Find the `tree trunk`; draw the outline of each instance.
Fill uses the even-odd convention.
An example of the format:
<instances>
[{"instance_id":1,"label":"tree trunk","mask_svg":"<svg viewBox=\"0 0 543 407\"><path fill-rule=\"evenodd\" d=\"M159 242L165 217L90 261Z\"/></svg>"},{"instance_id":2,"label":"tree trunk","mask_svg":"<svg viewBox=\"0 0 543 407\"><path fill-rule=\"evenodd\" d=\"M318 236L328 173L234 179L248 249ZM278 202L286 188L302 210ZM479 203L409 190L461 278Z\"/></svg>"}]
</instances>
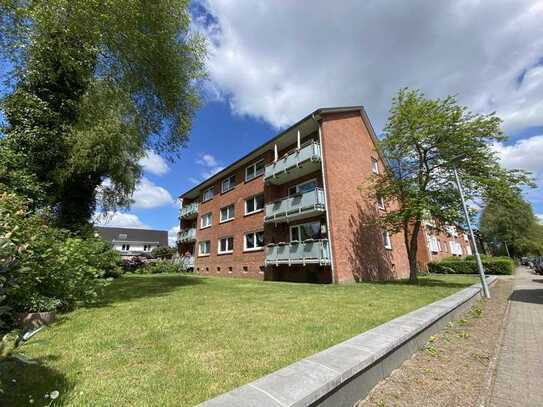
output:
<instances>
[{"instance_id":1,"label":"tree trunk","mask_svg":"<svg viewBox=\"0 0 543 407\"><path fill-rule=\"evenodd\" d=\"M420 228L421 222L417 220L411 229L410 223L404 224L404 237L409 264L410 271L409 278L410 281L413 282L417 281L418 266L417 262L418 240L418 235Z\"/></svg>"}]
</instances>

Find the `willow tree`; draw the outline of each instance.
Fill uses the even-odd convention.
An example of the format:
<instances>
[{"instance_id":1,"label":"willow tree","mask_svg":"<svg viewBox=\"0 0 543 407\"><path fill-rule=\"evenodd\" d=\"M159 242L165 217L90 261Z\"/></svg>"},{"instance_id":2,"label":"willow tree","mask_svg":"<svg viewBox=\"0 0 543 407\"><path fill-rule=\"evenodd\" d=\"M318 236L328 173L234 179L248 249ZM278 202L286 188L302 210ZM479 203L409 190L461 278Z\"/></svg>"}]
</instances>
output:
<instances>
[{"instance_id":1,"label":"willow tree","mask_svg":"<svg viewBox=\"0 0 543 407\"><path fill-rule=\"evenodd\" d=\"M498 200L502 191L509 191L529 182L528 175L521 171L508 171L501 167L492 147L492 143L503 141L505 137L501 130L501 120L493 114L485 115L471 113L464 107L459 105L454 97L439 99L428 99L418 90L401 89L394 99L379 147L389 165L387 173L373 177L369 186L375 198L381 198L392 203L379 221L386 229L403 234L410 267L410 280L416 280L418 268L417 260L418 238L422 223L429 214L440 224L463 224L461 200L453 178L453 166L458 170L467 200L485 200L492 196Z\"/></svg>"},{"instance_id":2,"label":"willow tree","mask_svg":"<svg viewBox=\"0 0 543 407\"><path fill-rule=\"evenodd\" d=\"M15 180L9 176L21 168L8 168L15 163L25 162L27 176L36 178L43 198L60 226L77 230L86 224L98 204L106 209L127 205L141 172L138 162L148 150L172 156L186 143L194 113L199 105L197 80L203 76L204 43L200 37L191 34L187 0L0 0L0 32L2 58L10 58L13 68L10 85L12 91L1 103L7 124L3 130L2 151L9 151L10 160L0 160L4 167L0 174L0 181L16 189L19 176Z\"/></svg>"}]
</instances>

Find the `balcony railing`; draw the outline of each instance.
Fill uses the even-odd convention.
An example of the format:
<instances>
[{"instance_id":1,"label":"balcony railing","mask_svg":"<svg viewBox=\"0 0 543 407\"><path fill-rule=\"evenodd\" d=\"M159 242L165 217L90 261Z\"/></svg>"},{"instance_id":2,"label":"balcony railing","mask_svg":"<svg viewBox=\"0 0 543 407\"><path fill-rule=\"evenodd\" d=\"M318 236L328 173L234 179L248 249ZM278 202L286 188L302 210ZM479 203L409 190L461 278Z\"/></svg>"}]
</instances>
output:
<instances>
[{"instance_id":1,"label":"balcony railing","mask_svg":"<svg viewBox=\"0 0 543 407\"><path fill-rule=\"evenodd\" d=\"M266 166L264 178L267 182L274 184L281 184L287 182L292 179L297 178L314 171L320 169L321 153L320 144L312 140L302 145L300 149L293 149L275 162Z\"/></svg>"},{"instance_id":2,"label":"balcony railing","mask_svg":"<svg viewBox=\"0 0 543 407\"><path fill-rule=\"evenodd\" d=\"M196 202L191 203L191 204L181 207L180 212L180 218L187 219L193 218L197 216L198 212L198 203Z\"/></svg>"},{"instance_id":3,"label":"balcony railing","mask_svg":"<svg viewBox=\"0 0 543 407\"><path fill-rule=\"evenodd\" d=\"M265 222L274 222L278 223L283 222L287 222L298 219L301 219L314 216L324 211L326 207L324 191L320 188L317 188L312 191L296 194L280 200L267 204L265 208Z\"/></svg>"},{"instance_id":4,"label":"balcony railing","mask_svg":"<svg viewBox=\"0 0 543 407\"><path fill-rule=\"evenodd\" d=\"M330 265L330 256L329 243L327 239L321 240L307 240L299 242L272 244L268 245L265 263L267 265L280 265L284 264L291 265L295 265L299 264L304 265L309 264Z\"/></svg>"},{"instance_id":5,"label":"balcony railing","mask_svg":"<svg viewBox=\"0 0 543 407\"><path fill-rule=\"evenodd\" d=\"M176 261L176 262L182 269L186 270L192 268L194 268L194 256L180 256Z\"/></svg>"},{"instance_id":6,"label":"balcony railing","mask_svg":"<svg viewBox=\"0 0 543 407\"><path fill-rule=\"evenodd\" d=\"M178 231L178 242L185 242L194 241L196 238L196 229L194 228L189 228L191 229L186 229Z\"/></svg>"}]
</instances>

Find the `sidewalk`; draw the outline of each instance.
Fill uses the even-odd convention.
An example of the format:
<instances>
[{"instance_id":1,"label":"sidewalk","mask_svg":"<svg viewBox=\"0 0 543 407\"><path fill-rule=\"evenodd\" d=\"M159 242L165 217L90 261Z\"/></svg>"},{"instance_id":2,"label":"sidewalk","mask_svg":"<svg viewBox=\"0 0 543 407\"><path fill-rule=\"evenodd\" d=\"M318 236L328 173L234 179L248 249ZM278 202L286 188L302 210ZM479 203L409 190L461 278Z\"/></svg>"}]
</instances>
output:
<instances>
[{"instance_id":1,"label":"sidewalk","mask_svg":"<svg viewBox=\"0 0 543 407\"><path fill-rule=\"evenodd\" d=\"M519 267L515 273L513 292L510 298L510 309L508 317L505 323L504 334L498 358L496 375L490 399L490 406L497 407L531 406L538 407L543 406L543 276L538 276L526 267Z\"/></svg>"}]
</instances>

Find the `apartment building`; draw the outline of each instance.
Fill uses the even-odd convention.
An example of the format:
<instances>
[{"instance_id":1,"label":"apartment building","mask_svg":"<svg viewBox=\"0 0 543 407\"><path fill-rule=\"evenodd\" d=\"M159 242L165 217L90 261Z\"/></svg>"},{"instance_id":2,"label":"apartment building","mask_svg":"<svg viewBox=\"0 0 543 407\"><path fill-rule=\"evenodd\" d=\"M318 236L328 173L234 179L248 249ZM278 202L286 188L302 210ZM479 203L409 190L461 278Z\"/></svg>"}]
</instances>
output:
<instances>
[{"instance_id":1,"label":"apartment building","mask_svg":"<svg viewBox=\"0 0 543 407\"><path fill-rule=\"evenodd\" d=\"M472 250L467 231L457 226L447 225L443 226L438 224L432 220L427 220L421 226L421 231L419 235L418 245L419 249L417 254L419 265L424 269L428 262L441 260L446 257L455 256L459 257L472 255Z\"/></svg>"},{"instance_id":2,"label":"apartment building","mask_svg":"<svg viewBox=\"0 0 543 407\"><path fill-rule=\"evenodd\" d=\"M185 263L200 274L242 276L270 280L343 283L352 281L403 278L408 276L409 270L403 238L400 234L391 234L371 222L380 212L387 210L387 202L376 202L358 188L373 174L384 170L384 164L376 148L376 137L363 106L318 109L213 176L181 195L180 230L178 237L178 250Z\"/></svg>"}]
</instances>

